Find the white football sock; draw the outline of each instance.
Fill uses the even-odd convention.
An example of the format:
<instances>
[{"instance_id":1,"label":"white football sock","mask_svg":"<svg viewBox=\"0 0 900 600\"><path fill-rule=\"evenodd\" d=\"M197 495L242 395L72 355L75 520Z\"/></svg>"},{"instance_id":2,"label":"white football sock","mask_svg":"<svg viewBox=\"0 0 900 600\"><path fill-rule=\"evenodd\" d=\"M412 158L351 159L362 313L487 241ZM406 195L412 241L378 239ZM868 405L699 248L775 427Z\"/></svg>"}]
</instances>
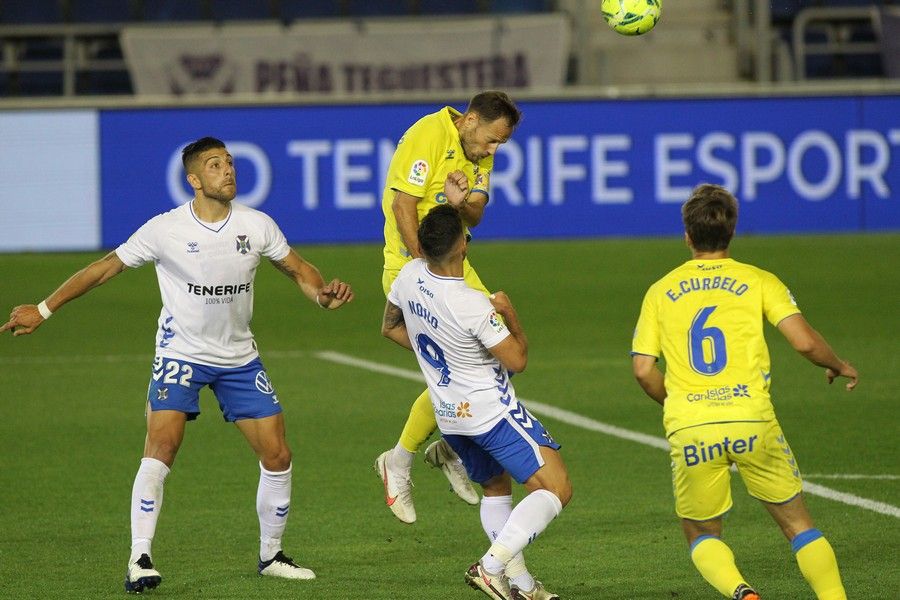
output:
<instances>
[{"instance_id":1,"label":"white football sock","mask_svg":"<svg viewBox=\"0 0 900 600\"><path fill-rule=\"evenodd\" d=\"M487 553L481 560L489 562L492 558L506 565L541 533L545 530L547 526L562 510L562 503L556 495L546 490L540 489L531 493L516 505L503 528Z\"/></svg>"},{"instance_id":2,"label":"white football sock","mask_svg":"<svg viewBox=\"0 0 900 600\"><path fill-rule=\"evenodd\" d=\"M260 477L257 496L257 509L260 526L260 561L270 561L282 548L281 541L285 528L290 505L291 489L291 467L281 472L274 472L268 471L260 464Z\"/></svg>"},{"instance_id":3,"label":"white football sock","mask_svg":"<svg viewBox=\"0 0 900 600\"><path fill-rule=\"evenodd\" d=\"M506 523L512 511L513 499L511 495L503 496L483 496L480 507L481 524L490 542L493 543ZM503 571L503 564L492 557L482 561L482 565L489 573L498 574Z\"/></svg>"},{"instance_id":4,"label":"white football sock","mask_svg":"<svg viewBox=\"0 0 900 600\"><path fill-rule=\"evenodd\" d=\"M513 503L513 499L511 495L503 496L483 496L480 506L480 514L482 526L490 542L493 543L506 523L512 511Z\"/></svg>"},{"instance_id":5,"label":"white football sock","mask_svg":"<svg viewBox=\"0 0 900 600\"><path fill-rule=\"evenodd\" d=\"M509 580L510 584L515 586L524 591L528 592L533 590L535 585L535 580L528 570L525 564L523 553L521 552L512 558L506 566L505 573Z\"/></svg>"},{"instance_id":6,"label":"white football sock","mask_svg":"<svg viewBox=\"0 0 900 600\"><path fill-rule=\"evenodd\" d=\"M147 457L142 459L134 481L131 502L131 534L132 538L131 553L129 564L138 560L143 553L152 557L151 546L162 504L164 481L170 470L164 463L156 459Z\"/></svg>"},{"instance_id":7,"label":"white football sock","mask_svg":"<svg viewBox=\"0 0 900 600\"><path fill-rule=\"evenodd\" d=\"M513 507L513 500L511 495L505 496L483 496L481 503L481 521L483 528L491 543L495 541L510 515ZM505 568L505 573L511 583L528 592L534 588L534 579L526 567L523 554L520 552L512 558ZM489 572L496 573L502 564L498 561L489 561L488 565L483 565Z\"/></svg>"},{"instance_id":8,"label":"white football sock","mask_svg":"<svg viewBox=\"0 0 900 600\"><path fill-rule=\"evenodd\" d=\"M415 453L408 451L399 443L398 443L387 457L390 462L390 467L394 469L398 469L408 473L411 469L415 457Z\"/></svg>"}]
</instances>

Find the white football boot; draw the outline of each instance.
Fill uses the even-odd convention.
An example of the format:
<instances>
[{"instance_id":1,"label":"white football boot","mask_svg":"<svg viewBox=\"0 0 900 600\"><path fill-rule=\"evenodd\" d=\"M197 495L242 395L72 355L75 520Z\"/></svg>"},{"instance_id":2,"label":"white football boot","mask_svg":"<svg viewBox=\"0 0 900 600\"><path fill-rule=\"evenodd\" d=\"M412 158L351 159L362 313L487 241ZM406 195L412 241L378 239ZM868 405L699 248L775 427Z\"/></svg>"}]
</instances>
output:
<instances>
[{"instance_id":1,"label":"white football boot","mask_svg":"<svg viewBox=\"0 0 900 600\"><path fill-rule=\"evenodd\" d=\"M126 592L133 593L141 593L146 589L155 589L161 582L161 575L153 566L153 564L148 554L142 554L136 561L129 564L127 570L124 584Z\"/></svg>"},{"instance_id":2,"label":"white football boot","mask_svg":"<svg viewBox=\"0 0 900 600\"><path fill-rule=\"evenodd\" d=\"M315 579L315 575L313 571L309 569L301 567L294 563L292 559L286 556L280 549L273 558L265 562L260 560L258 564L258 574L261 576L269 576L290 579L308 580Z\"/></svg>"},{"instance_id":3,"label":"white football boot","mask_svg":"<svg viewBox=\"0 0 900 600\"><path fill-rule=\"evenodd\" d=\"M546 590L540 581L535 580L535 587L531 590L526 592L514 585L511 588L510 596L512 600L559 600L559 596Z\"/></svg>"},{"instance_id":4,"label":"white football boot","mask_svg":"<svg viewBox=\"0 0 900 600\"><path fill-rule=\"evenodd\" d=\"M442 437L428 446L425 452L425 462L434 467L440 468L449 481L452 491L464 501L471 505L479 505L479 496L472 485L465 468L458 456Z\"/></svg>"},{"instance_id":5,"label":"white football boot","mask_svg":"<svg viewBox=\"0 0 900 600\"><path fill-rule=\"evenodd\" d=\"M416 522L416 513L412 498L412 483L408 473L389 468L389 456L392 451L388 450L377 457L374 468L383 484L386 504L397 518L403 522L410 524Z\"/></svg>"},{"instance_id":6,"label":"white football boot","mask_svg":"<svg viewBox=\"0 0 900 600\"><path fill-rule=\"evenodd\" d=\"M486 595L494 600L510 600L510 587L507 578L502 574L492 574L485 570L480 561L471 565L467 570L465 574L465 580L468 585L482 592Z\"/></svg>"}]
</instances>

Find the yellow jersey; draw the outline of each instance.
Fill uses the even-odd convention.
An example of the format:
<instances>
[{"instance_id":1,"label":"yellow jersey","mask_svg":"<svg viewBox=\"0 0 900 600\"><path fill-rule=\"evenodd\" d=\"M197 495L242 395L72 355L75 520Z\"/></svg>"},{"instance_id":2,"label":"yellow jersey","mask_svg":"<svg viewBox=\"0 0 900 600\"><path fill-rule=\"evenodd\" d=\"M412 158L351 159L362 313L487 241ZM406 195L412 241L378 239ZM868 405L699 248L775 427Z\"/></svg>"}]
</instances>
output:
<instances>
[{"instance_id":1,"label":"yellow jersey","mask_svg":"<svg viewBox=\"0 0 900 600\"><path fill-rule=\"evenodd\" d=\"M770 358L763 332L763 318L775 325L788 316L800 312L789 290L776 276L756 267L725 258L713 260L691 260L676 268L651 286L645 296L633 339L632 353L665 358L665 386L667 395L664 405L664 425L668 436L682 428L709 423L743 421L764 421L776 418L770 397Z\"/></svg>"},{"instance_id":2,"label":"yellow jersey","mask_svg":"<svg viewBox=\"0 0 900 600\"><path fill-rule=\"evenodd\" d=\"M395 192L399 191L421 199L417 204L418 222L434 207L447 201L443 190L446 177L452 171L461 170L467 175L470 193L482 193L487 197L490 173L493 167L493 155L474 163L465 157L454 120L463 115L452 107L447 106L437 112L425 116L412 125L401 138L390 164L383 193L382 207L385 219L384 230L384 269L398 270L411 260L411 256L401 237L392 208Z\"/></svg>"}]
</instances>

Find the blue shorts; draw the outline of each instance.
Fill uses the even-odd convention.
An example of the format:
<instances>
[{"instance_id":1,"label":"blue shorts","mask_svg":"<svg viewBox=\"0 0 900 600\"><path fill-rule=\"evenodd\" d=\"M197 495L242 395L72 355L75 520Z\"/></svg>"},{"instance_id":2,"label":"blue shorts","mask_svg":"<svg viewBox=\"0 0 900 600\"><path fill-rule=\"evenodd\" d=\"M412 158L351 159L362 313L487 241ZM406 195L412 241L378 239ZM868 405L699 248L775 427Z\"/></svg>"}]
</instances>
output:
<instances>
[{"instance_id":1,"label":"blue shorts","mask_svg":"<svg viewBox=\"0 0 900 600\"><path fill-rule=\"evenodd\" d=\"M281 413L282 409L271 382L258 357L242 367L229 368L217 367L157 356L153 364L153 372L148 391L148 401L152 410L173 410L185 413L188 420L196 419L200 413L199 400L199 390L208 385L218 400L224 419L229 422L245 419L258 419Z\"/></svg>"},{"instance_id":2,"label":"blue shorts","mask_svg":"<svg viewBox=\"0 0 900 600\"><path fill-rule=\"evenodd\" d=\"M557 450L562 446L556 443L541 423L528 412L523 405L519 404L517 409L509 412L487 433L474 436L448 434L442 435L463 461L470 479L481 484L507 471L520 484L528 480L544 463L540 453L540 445Z\"/></svg>"}]
</instances>

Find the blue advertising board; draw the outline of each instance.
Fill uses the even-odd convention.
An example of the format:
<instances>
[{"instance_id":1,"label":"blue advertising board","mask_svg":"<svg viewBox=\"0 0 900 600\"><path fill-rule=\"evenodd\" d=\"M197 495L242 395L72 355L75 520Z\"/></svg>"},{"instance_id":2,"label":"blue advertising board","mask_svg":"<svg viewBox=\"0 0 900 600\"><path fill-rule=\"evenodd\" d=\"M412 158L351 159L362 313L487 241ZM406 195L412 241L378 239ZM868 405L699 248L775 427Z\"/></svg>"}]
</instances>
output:
<instances>
[{"instance_id":1,"label":"blue advertising board","mask_svg":"<svg viewBox=\"0 0 900 600\"><path fill-rule=\"evenodd\" d=\"M663 235L680 234L679 207L696 183L720 183L735 192L741 202L740 232L751 233L868 231L900 229L900 97L882 97L579 101L521 102L524 120L496 157L487 216L473 233L480 239ZM382 234L381 197L384 177L395 143L411 123L440 105L403 105L174 109L101 111L100 128L103 246L114 247L152 216L170 209L192 197L179 164L181 146L207 134L224 140L237 161L238 200L267 212L276 220L292 243L378 241Z\"/></svg>"}]
</instances>

